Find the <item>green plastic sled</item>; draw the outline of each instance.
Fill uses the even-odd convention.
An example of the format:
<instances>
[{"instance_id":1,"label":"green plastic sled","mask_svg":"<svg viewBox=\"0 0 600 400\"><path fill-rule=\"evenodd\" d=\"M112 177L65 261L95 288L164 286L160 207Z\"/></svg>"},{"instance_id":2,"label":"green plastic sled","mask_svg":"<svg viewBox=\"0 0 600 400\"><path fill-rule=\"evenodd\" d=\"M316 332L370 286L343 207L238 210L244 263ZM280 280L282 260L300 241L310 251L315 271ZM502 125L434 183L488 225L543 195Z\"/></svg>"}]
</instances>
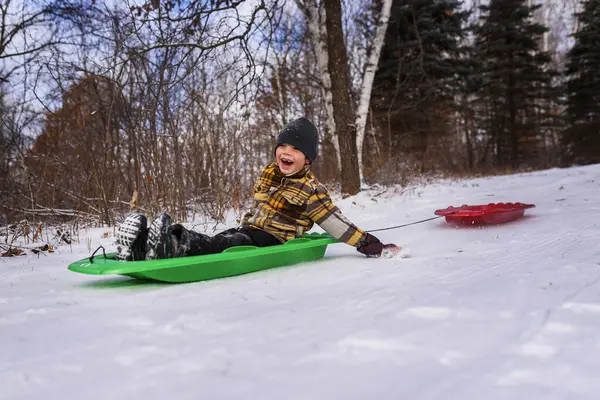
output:
<instances>
[{"instance_id":1,"label":"green plastic sled","mask_svg":"<svg viewBox=\"0 0 600 400\"><path fill-rule=\"evenodd\" d=\"M323 257L328 245L339 242L327 234L312 233L277 246L264 247L246 246L239 246L230 248L219 254L215 254L156 260L124 262L115 260L115 253L95 256L91 262L89 257L75 262L69 265L68 269L75 272L94 275L122 275L142 279L147 279L171 283L181 283L215 279L249 273L282 266L317 260Z\"/></svg>"}]
</instances>

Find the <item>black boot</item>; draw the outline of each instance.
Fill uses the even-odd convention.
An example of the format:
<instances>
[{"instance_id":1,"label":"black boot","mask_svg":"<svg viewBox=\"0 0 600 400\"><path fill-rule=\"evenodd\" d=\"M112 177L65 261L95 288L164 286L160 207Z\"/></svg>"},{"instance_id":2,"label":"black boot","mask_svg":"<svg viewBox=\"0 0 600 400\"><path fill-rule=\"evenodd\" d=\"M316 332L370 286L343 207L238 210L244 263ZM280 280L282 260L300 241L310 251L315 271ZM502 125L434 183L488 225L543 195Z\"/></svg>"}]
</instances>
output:
<instances>
[{"instance_id":1,"label":"black boot","mask_svg":"<svg viewBox=\"0 0 600 400\"><path fill-rule=\"evenodd\" d=\"M182 224L176 224L169 227L168 231L172 246L172 257L181 257L189 255L190 246L191 244L190 231L186 229Z\"/></svg>"},{"instance_id":2,"label":"black boot","mask_svg":"<svg viewBox=\"0 0 600 400\"><path fill-rule=\"evenodd\" d=\"M172 242L169 227L172 225L173 221L169 214L165 213L162 213L155 216L149 229L148 234L148 241L146 258L147 260L172 258Z\"/></svg>"},{"instance_id":3,"label":"black boot","mask_svg":"<svg viewBox=\"0 0 600 400\"><path fill-rule=\"evenodd\" d=\"M145 259L147 235L148 234L146 217L142 214L138 212L131 212L119 226L116 233L116 242L118 246L117 250L116 259L120 261L137 261Z\"/></svg>"}]
</instances>

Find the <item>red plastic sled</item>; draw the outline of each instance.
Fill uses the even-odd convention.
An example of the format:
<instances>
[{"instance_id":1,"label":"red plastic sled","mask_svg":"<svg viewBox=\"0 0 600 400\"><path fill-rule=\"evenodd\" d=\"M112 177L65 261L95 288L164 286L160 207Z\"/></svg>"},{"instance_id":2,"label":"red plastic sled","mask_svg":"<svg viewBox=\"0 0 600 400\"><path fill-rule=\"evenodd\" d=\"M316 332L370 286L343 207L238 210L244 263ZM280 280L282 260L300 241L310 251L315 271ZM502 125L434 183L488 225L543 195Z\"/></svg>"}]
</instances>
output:
<instances>
[{"instance_id":1,"label":"red plastic sled","mask_svg":"<svg viewBox=\"0 0 600 400\"><path fill-rule=\"evenodd\" d=\"M450 207L435 211L435 215L441 216L445 216L446 222L455 225L474 225L497 224L509 222L517 219L523 217L526 209L536 207L532 204L518 203L491 203L487 205L463 205L460 207Z\"/></svg>"}]
</instances>

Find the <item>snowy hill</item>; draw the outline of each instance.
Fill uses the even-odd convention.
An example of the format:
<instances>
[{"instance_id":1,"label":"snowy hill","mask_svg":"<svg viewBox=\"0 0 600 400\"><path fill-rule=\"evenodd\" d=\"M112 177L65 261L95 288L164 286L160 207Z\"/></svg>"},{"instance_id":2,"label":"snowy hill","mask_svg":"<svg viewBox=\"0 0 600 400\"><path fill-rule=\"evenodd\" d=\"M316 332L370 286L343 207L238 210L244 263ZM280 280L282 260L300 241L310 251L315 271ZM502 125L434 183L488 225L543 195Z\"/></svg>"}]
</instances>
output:
<instances>
[{"instance_id":1,"label":"snowy hill","mask_svg":"<svg viewBox=\"0 0 600 400\"><path fill-rule=\"evenodd\" d=\"M453 205L516 201L535 203L527 218L499 227L455 229L438 220L379 234L380 239L410 248L412 258L388 260L367 259L345 244L330 245L325 260L221 280L179 285L143 284L121 277L92 277L66 271L67 264L89 254L84 243L48 256L0 259L0 399L421 399L599 399L600 389L600 165L431 185L376 201L364 194L338 202L349 218L367 230L429 218L435 209ZM102 229L88 232L93 245L111 243L111 239L100 239Z\"/></svg>"}]
</instances>

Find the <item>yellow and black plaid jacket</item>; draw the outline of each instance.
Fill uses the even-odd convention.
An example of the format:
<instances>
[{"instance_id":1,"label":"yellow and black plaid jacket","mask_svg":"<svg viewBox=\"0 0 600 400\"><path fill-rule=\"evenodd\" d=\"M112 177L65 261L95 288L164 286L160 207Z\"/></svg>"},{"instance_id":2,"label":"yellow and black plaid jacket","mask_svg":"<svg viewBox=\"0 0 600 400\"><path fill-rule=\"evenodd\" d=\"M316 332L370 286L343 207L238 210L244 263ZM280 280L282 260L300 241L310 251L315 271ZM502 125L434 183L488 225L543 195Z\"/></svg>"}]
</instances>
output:
<instances>
[{"instance_id":1,"label":"yellow and black plaid jacket","mask_svg":"<svg viewBox=\"0 0 600 400\"><path fill-rule=\"evenodd\" d=\"M254 195L254 203L253 210L245 215L242 224L263 230L273 235L283 242L299 237L312 228L315 222L332 236L357 248L365 237L366 233L347 220L332 201L325 186L319 183L307 167L292 177L287 177L282 174L277 164L273 162L264 169L253 187Z\"/></svg>"}]
</instances>

